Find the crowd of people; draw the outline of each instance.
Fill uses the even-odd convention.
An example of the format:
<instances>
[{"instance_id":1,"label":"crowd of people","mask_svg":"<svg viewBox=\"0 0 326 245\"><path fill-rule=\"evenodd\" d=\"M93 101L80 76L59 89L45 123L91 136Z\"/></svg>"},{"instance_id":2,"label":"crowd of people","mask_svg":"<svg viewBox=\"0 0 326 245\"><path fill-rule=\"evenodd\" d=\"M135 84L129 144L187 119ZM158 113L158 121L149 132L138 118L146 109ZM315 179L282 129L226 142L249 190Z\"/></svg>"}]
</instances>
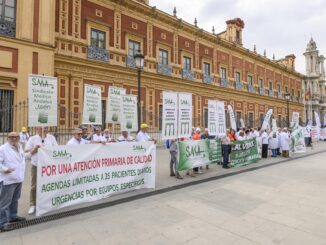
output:
<instances>
[{"instance_id":1,"label":"crowd of people","mask_svg":"<svg viewBox=\"0 0 326 245\"><path fill-rule=\"evenodd\" d=\"M36 210L36 191L37 179L38 149L42 147L58 146L57 140L49 131L48 127L36 127L36 134L32 136L27 132L26 127L23 126L20 133L14 132L8 134L7 142L0 147L0 231L9 231L13 227L9 224L26 220L26 218L18 216L18 201L20 197L25 174L25 160L30 158L31 166L31 170L30 205L28 212L31 216ZM115 139L110 135L110 129L106 129L102 132L101 127L83 126L74 129L73 134L67 145L92 144L120 143L127 142L138 141L136 142L152 141L156 144L156 140L149 136L148 132L149 126L143 122L135 138L129 135L129 131L122 131L120 136Z\"/></svg>"},{"instance_id":2,"label":"crowd of people","mask_svg":"<svg viewBox=\"0 0 326 245\"><path fill-rule=\"evenodd\" d=\"M222 158L221 162L223 168L228 169L231 161L231 157L232 143L238 141L242 141L254 138L258 138L258 142L261 146L261 158L267 158L270 154L272 158L282 155L282 157L289 157L289 147L290 141L291 131L286 128L274 130L270 130L258 128L241 128L236 131L233 129L227 129L226 134L220 137L218 136L209 135L209 132L207 128L203 131L198 127L192 129L191 140L200 140L215 139L220 138L222 146ZM177 156L178 152L177 145L177 141L182 141L186 139L182 138L167 141L167 145L169 149L171 155L170 166L170 176L174 176L179 179L183 178L177 170ZM196 177L196 174L201 174L203 169L202 167L197 167L192 169L188 170L186 174L192 177ZM206 169L209 169L209 165L206 165Z\"/></svg>"}]
</instances>

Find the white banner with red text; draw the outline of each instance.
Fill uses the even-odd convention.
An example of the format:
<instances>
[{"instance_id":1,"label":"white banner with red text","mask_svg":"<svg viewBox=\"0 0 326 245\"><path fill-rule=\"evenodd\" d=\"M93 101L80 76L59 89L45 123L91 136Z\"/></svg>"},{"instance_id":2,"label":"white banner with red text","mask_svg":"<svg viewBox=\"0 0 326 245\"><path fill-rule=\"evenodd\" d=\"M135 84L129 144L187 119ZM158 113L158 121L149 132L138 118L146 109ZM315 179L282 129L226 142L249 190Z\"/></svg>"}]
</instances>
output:
<instances>
[{"instance_id":1,"label":"white banner with red text","mask_svg":"<svg viewBox=\"0 0 326 245\"><path fill-rule=\"evenodd\" d=\"M36 215L39 216L49 212L53 212L62 208L82 203L95 201L115 194L142 188L155 188L156 152L156 145L152 142L129 142L127 143L95 144L60 146L48 148L40 148L38 154L37 183L37 196Z\"/></svg>"}]
</instances>

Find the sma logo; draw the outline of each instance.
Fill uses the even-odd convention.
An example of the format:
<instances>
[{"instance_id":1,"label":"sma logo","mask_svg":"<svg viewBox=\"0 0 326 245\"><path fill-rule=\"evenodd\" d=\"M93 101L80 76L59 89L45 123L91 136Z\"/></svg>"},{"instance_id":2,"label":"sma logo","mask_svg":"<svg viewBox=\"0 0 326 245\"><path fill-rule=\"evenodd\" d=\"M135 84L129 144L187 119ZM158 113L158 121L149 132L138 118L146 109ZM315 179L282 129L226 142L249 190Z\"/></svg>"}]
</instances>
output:
<instances>
[{"instance_id":1,"label":"sma logo","mask_svg":"<svg viewBox=\"0 0 326 245\"><path fill-rule=\"evenodd\" d=\"M57 159L66 158L64 159L68 158L71 158L72 156L72 154L68 152L66 151L68 150L60 150L56 151L53 151L53 158L59 158Z\"/></svg>"},{"instance_id":2,"label":"sma logo","mask_svg":"<svg viewBox=\"0 0 326 245\"><path fill-rule=\"evenodd\" d=\"M134 145L133 147L133 151L138 152L146 152L146 148L145 148L141 145Z\"/></svg>"},{"instance_id":3,"label":"sma logo","mask_svg":"<svg viewBox=\"0 0 326 245\"><path fill-rule=\"evenodd\" d=\"M44 79L45 80L38 78L32 78L32 84L33 86L48 87L50 86L53 90L54 86L53 85L48 83L48 81Z\"/></svg>"}]
</instances>

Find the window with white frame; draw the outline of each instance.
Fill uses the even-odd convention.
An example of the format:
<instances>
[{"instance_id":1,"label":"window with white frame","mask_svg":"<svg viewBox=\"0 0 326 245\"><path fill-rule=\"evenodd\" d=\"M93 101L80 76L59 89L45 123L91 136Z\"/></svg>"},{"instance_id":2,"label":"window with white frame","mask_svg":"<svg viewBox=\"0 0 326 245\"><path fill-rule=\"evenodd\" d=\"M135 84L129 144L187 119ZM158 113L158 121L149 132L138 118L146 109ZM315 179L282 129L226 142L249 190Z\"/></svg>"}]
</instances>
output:
<instances>
[{"instance_id":1,"label":"window with white frame","mask_svg":"<svg viewBox=\"0 0 326 245\"><path fill-rule=\"evenodd\" d=\"M210 64L205 62L204 65L204 74L206 75L210 75Z\"/></svg>"},{"instance_id":2,"label":"window with white frame","mask_svg":"<svg viewBox=\"0 0 326 245\"><path fill-rule=\"evenodd\" d=\"M129 40L128 43L128 55L134 57L134 55L140 51L141 51L140 44L141 43L133 40Z\"/></svg>"},{"instance_id":3,"label":"window with white frame","mask_svg":"<svg viewBox=\"0 0 326 245\"><path fill-rule=\"evenodd\" d=\"M184 56L183 59L183 69L186 70L191 70L191 58L186 56Z\"/></svg>"},{"instance_id":4,"label":"window with white frame","mask_svg":"<svg viewBox=\"0 0 326 245\"><path fill-rule=\"evenodd\" d=\"M220 69L220 75L222 79L226 79L226 68L222 67Z\"/></svg>"},{"instance_id":5,"label":"window with white frame","mask_svg":"<svg viewBox=\"0 0 326 245\"><path fill-rule=\"evenodd\" d=\"M92 28L91 31L91 46L94 47L105 49L106 47L106 33L102 31L95 29Z\"/></svg>"},{"instance_id":6,"label":"window with white frame","mask_svg":"<svg viewBox=\"0 0 326 245\"><path fill-rule=\"evenodd\" d=\"M168 51L167 51L163 49L159 49L159 58L158 63L164 65L168 65Z\"/></svg>"}]
</instances>

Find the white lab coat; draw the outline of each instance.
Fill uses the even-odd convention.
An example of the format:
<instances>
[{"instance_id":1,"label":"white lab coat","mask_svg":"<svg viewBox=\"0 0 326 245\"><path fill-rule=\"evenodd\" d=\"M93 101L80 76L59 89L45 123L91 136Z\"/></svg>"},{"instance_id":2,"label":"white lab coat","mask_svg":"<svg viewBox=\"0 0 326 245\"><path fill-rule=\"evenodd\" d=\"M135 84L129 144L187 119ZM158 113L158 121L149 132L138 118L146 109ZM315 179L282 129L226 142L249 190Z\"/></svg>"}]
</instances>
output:
<instances>
[{"instance_id":1,"label":"white lab coat","mask_svg":"<svg viewBox=\"0 0 326 245\"><path fill-rule=\"evenodd\" d=\"M282 151L288 151L289 149L289 136L287 132L282 132L280 135L281 147Z\"/></svg>"}]
</instances>

